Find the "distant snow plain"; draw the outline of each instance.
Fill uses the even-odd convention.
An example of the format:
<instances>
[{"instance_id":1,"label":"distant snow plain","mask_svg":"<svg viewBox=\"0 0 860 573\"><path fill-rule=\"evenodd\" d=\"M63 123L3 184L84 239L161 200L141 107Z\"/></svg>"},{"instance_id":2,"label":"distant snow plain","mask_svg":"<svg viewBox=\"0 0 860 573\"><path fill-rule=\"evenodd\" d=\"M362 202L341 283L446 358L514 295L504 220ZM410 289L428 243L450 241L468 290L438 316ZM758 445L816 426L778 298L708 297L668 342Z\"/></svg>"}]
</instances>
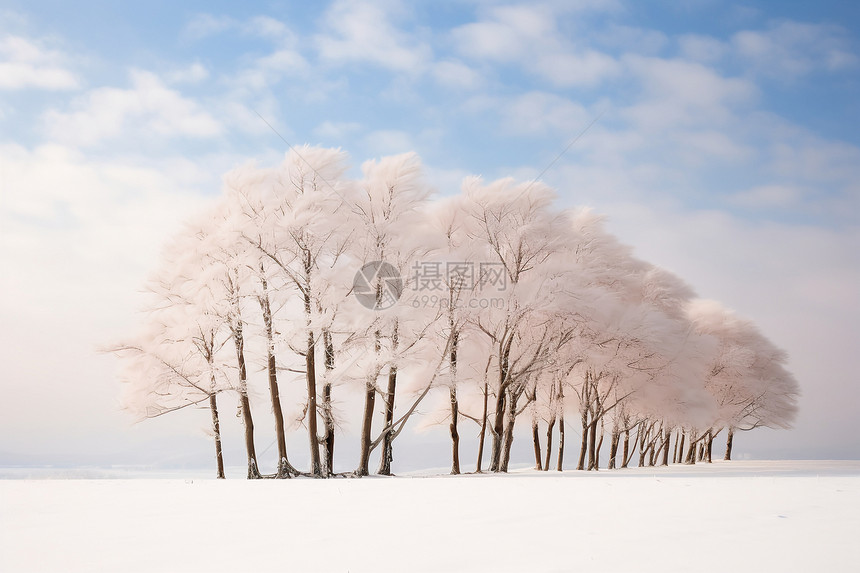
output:
<instances>
[{"instance_id":1,"label":"distant snow plain","mask_svg":"<svg viewBox=\"0 0 860 573\"><path fill-rule=\"evenodd\" d=\"M355 479L218 480L195 477L175 479L0 479L0 572L55 572L112 571L134 572L403 571L839 571L860 570L860 461L736 461L705 464L592 472L516 470L507 475L492 474L448 476L428 471L399 476ZM39 474L22 470L3 472L3 477L28 478ZM105 477L128 475L121 472L92 473L82 475Z\"/></svg>"}]
</instances>

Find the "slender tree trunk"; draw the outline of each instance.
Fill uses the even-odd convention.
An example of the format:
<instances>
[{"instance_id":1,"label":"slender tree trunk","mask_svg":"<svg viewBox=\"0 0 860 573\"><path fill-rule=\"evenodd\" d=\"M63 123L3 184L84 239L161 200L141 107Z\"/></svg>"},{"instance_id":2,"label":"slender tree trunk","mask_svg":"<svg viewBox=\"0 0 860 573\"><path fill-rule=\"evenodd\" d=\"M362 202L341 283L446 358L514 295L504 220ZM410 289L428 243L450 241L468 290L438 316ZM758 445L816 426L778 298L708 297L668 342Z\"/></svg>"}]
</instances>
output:
<instances>
[{"instance_id":1,"label":"slender tree trunk","mask_svg":"<svg viewBox=\"0 0 860 573\"><path fill-rule=\"evenodd\" d=\"M679 431L678 435L676 438L673 454L672 463L677 463L678 453L678 448L680 441L682 433Z\"/></svg>"},{"instance_id":2,"label":"slender tree trunk","mask_svg":"<svg viewBox=\"0 0 860 573\"><path fill-rule=\"evenodd\" d=\"M638 438L637 440L639 449L639 458L638 467L645 467L645 458L647 454L647 448L646 446L650 432L645 426L645 421L640 423Z\"/></svg>"},{"instance_id":3,"label":"slender tree trunk","mask_svg":"<svg viewBox=\"0 0 860 573\"><path fill-rule=\"evenodd\" d=\"M617 428L618 427L614 427L611 436L608 469L616 469L616 461L620 439L620 434Z\"/></svg>"},{"instance_id":4,"label":"slender tree trunk","mask_svg":"<svg viewBox=\"0 0 860 573\"><path fill-rule=\"evenodd\" d=\"M500 358L501 364L499 376L499 388L496 399L496 409L494 414L493 433L493 439L491 455L491 462L490 471L494 472L499 471L501 459L504 435L504 424L507 386L509 386L508 375L508 371L507 352L500 347Z\"/></svg>"},{"instance_id":5,"label":"slender tree trunk","mask_svg":"<svg viewBox=\"0 0 860 573\"><path fill-rule=\"evenodd\" d=\"M514 434L514 427L516 419L516 414L518 395L511 391L508 400L507 423L504 430L504 438L503 453L499 471L505 473L508 471L509 462Z\"/></svg>"},{"instance_id":6,"label":"slender tree trunk","mask_svg":"<svg viewBox=\"0 0 860 573\"><path fill-rule=\"evenodd\" d=\"M595 469L595 457L596 443L597 421L593 418L588 428L588 440L587 444L588 448L588 464L587 469L590 471Z\"/></svg>"},{"instance_id":7,"label":"slender tree trunk","mask_svg":"<svg viewBox=\"0 0 860 573\"><path fill-rule=\"evenodd\" d=\"M732 451L733 443L734 429L731 427L729 427L727 436L726 449L724 460L729 461L731 460Z\"/></svg>"},{"instance_id":8,"label":"slender tree trunk","mask_svg":"<svg viewBox=\"0 0 860 573\"><path fill-rule=\"evenodd\" d=\"M543 470L541 455L542 455L541 450L538 421L536 417L533 416L532 423L532 431L535 460L535 469L539 471Z\"/></svg>"},{"instance_id":9,"label":"slender tree trunk","mask_svg":"<svg viewBox=\"0 0 860 573\"><path fill-rule=\"evenodd\" d=\"M671 438L671 429L667 427L664 431L664 442L662 451L662 455L661 466L668 466L668 460L670 448Z\"/></svg>"},{"instance_id":10,"label":"slender tree trunk","mask_svg":"<svg viewBox=\"0 0 860 573\"><path fill-rule=\"evenodd\" d=\"M250 408L250 404L248 396L245 391L240 394L240 408L242 416L244 428L245 445L248 459L248 464L247 479L258 479L262 477L259 471L257 461L253 434L254 430L253 421Z\"/></svg>"},{"instance_id":11,"label":"slender tree trunk","mask_svg":"<svg viewBox=\"0 0 860 573\"><path fill-rule=\"evenodd\" d=\"M359 466L356 471L357 476L365 476L369 475L369 462L372 440L371 435L376 393L376 385L379 372L375 371L372 378L368 378L365 383L365 404L362 423ZM381 352L381 333L378 329L375 333L375 351L377 355ZM382 285L380 281L377 281L376 288L376 299L378 305L382 300Z\"/></svg>"},{"instance_id":12,"label":"slender tree trunk","mask_svg":"<svg viewBox=\"0 0 860 573\"><path fill-rule=\"evenodd\" d=\"M496 400L496 409L492 429L492 437L491 460L490 471L494 472L499 471L501 459L504 434L504 420L506 403L505 390L500 390L499 395Z\"/></svg>"},{"instance_id":13,"label":"slender tree trunk","mask_svg":"<svg viewBox=\"0 0 860 573\"><path fill-rule=\"evenodd\" d=\"M215 444L215 448L217 468L217 479L225 479L224 465L222 453L222 449L219 414L217 408L216 393L209 394L209 401L211 413L213 431Z\"/></svg>"},{"instance_id":14,"label":"slender tree trunk","mask_svg":"<svg viewBox=\"0 0 860 573\"><path fill-rule=\"evenodd\" d=\"M483 393L483 404L481 430L479 436L479 442L476 466L476 473L482 473L482 461L488 418L488 382L485 378Z\"/></svg>"},{"instance_id":15,"label":"slender tree trunk","mask_svg":"<svg viewBox=\"0 0 860 573\"><path fill-rule=\"evenodd\" d=\"M279 394L279 387L277 379L276 360L274 353L273 322L268 292L267 282L265 278L261 278L262 295L259 299L263 317L267 343L267 364L270 395L275 423L278 458L276 473L277 478L290 478L292 467L288 460L286 444L284 419ZM262 265L260 271L264 272Z\"/></svg>"},{"instance_id":16,"label":"slender tree trunk","mask_svg":"<svg viewBox=\"0 0 860 573\"><path fill-rule=\"evenodd\" d=\"M452 385L449 390L449 394L451 411L451 422L449 426L450 434L452 442L452 461L451 474L456 475L460 474L459 448L459 439L458 424L459 410L456 387Z\"/></svg>"},{"instance_id":17,"label":"slender tree trunk","mask_svg":"<svg viewBox=\"0 0 860 573\"><path fill-rule=\"evenodd\" d=\"M378 470L378 475L391 475L391 464L393 460L392 433L390 430L393 423L394 409L394 401L396 389L397 373L397 367L393 365L389 368L387 389L384 398L384 421L382 441L380 464Z\"/></svg>"},{"instance_id":18,"label":"slender tree trunk","mask_svg":"<svg viewBox=\"0 0 860 573\"><path fill-rule=\"evenodd\" d=\"M324 471L327 476L333 476L333 466L335 439L335 429L332 402L332 382L331 377L334 366L334 348L331 333L327 328L323 332L323 339L325 350L325 362L326 378L323 389L323 404L322 409L324 428L324 434L322 443L324 452Z\"/></svg>"},{"instance_id":19,"label":"slender tree trunk","mask_svg":"<svg viewBox=\"0 0 860 573\"><path fill-rule=\"evenodd\" d=\"M683 463L684 459L685 444L686 436L686 432L682 430L680 436L680 443L679 445L677 463Z\"/></svg>"},{"instance_id":20,"label":"slender tree trunk","mask_svg":"<svg viewBox=\"0 0 860 573\"><path fill-rule=\"evenodd\" d=\"M261 477L259 472L254 440L254 428L247 388L247 375L244 354L243 326L240 317L233 328L233 337L236 351L239 374L239 383L240 405L244 428L244 434L248 465L247 474L247 479L257 479Z\"/></svg>"},{"instance_id":21,"label":"slender tree trunk","mask_svg":"<svg viewBox=\"0 0 860 573\"><path fill-rule=\"evenodd\" d=\"M384 398L384 419L383 434L381 442L381 453L380 464L378 470L378 475L391 475L391 464L393 460L393 436L391 432L394 416L397 375L397 365L391 364L389 368L387 389ZM395 323L392 336L392 347L396 350L398 342L398 325Z\"/></svg>"},{"instance_id":22,"label":"slender tree trunk","mask_svg":"<svg viewBox=\"0 0 860 573\"><path fill-rule=\"evenodd\" d=\"M584 410L581 414L581 441L579 457L576 469L579 470L584 470L585 466L586 456L588 448L588 436L590 427L588 423L588 412Z\"/></svg>"},{"instance_id":23,"label":"slender tree trunk","mask_svg":"<svg viewBox=\"0 0 860 573\"><path fill-rule=\"evenodd\" d=\"M565 440L564 402L564 389L563 382L560 381L558 391L558 412L559 434L559 443L556 470L560 472L563 471L563 464Z\"/></svg>"},{"instance_id":24,"label":"slender tree trunk","mask_svg":"<svg viewBox=\"0 0 860 573\"><path fill-rule=\"evenodd\" d=\"M689 446L686 458L684 463L688 465L693 465L696 461L696 452L698 444L697 439L696 433L693 429L690 431Z\"/></svg>"},{"instance_id":25,"label":"slender tree trunk","mask_svg":"<svg viewBox=\"0 0 860 573\"><path fill-rule=\"evenodd\" d=\"M594 463L593 468L595 471L599 470L600 462L600 451L601 451L604 438L604 429L602 419L601 424L599 436L596 447L594 451Z\"/></svg>"},{"instance_id":26,"label":"slender tree trunk","mask_svg":"<svg viewBox=\"0 0 860 573\"><path fill-rule=\"evenodd\" d=\"M365 390L365 403L363 417L361 434L359 467L355 473L359 476L365 476L369 475L369 463L371 440L372 421L374 410L376 392L375 385L373 380L367 380Z\"/></svg>"},{"instance_id":27,"label":"slender tree trunk","mask_svg":"<svg viewBox=\"0 0 860 573\"><path fill-rule=\"evenodd\" d=\"M543 466L543 471L548 471L550 467L551 456L552 450L552 439L554 426L556 422L556 416L554 413L548 423L546 437L547 441L545 459Z\"/></svg>"},{"instance_id":28,"label":"slender tree trunk","mask_svg":"<svg viewBox=\"0 0 860 573\"><path fill-rule=\"evenodd\" d=\"M705 461L708 463L712 463L712 449L714 437L713 436L713 431L709 429L707 436L705 444Z\"/></svg>"},{"instance_id":29,"label":"slender tree trunk","mask_svg":"<svg viewBox=\"0 0 860 573\"><path fill-rule=\"evenodd\" d=\"M559 441L557 461L556 467L556 471L562 472L563 470L564 448L565 444L565 427L563 411L559 414Z\"/></svg>"},{"instance_id":30,"label":"slender tree trunk","mask_svg":"<svg viewBox=\"0 0 860 573\"><path fill-rule=\"evenodd\" d=\"M455 475L460 474L459 447L459 434L458 430L459 408L457 393L457 366L458 334L453 325L453 320L451 320L452 335L451 348L449 359L451 371L451 385L449 391L451 418L451 422L449 427L452 444L452 463L451 474Z\"/></svg>"},{"instance_id":31,"label":"slender tree trunk","mask_svg":"<svg viewBox=\"0 0 860 573\"><path fill-rule=\"evenodd\" d=\"M307 392L308 397L307 420L310 452L311 470L311 474L315 476L322 476L320 457L317 418L317 398L316 383L315 360L315 338L313 332L309 330L307 334L306 365L306 370Z\"/></svg>"},{"instance_id":32,"label":"slender tree trunk","mask_svg":"<svg viewBox=\"0 0 860 573\"><path fill-rule=\"evenodd\" d=\"M312 326L311 285L312 263L312 254L308 249L305 253L304 265L305 275L304 298L304 307L306 320L307 338L307 344L305 356L306 368L307 394L308 398L307 407L307 422L309 441L311 469L311 474L315 476L322 476L317 418L318 413L317 404L316 371L315 350L316 342Z\"/></svg>"},{"instance_id":33,"label":"slender tree trunk","mask_svg":"<svg viewBox=\"0 0 860 573\"><path fill-rule=\"evenodd\" d=\"M630 430L631 429L627 428L624 433L623 449L622 454L622 469L627 469L630 459L629 451L630 435Z\"/></svg>"}]
</instances>

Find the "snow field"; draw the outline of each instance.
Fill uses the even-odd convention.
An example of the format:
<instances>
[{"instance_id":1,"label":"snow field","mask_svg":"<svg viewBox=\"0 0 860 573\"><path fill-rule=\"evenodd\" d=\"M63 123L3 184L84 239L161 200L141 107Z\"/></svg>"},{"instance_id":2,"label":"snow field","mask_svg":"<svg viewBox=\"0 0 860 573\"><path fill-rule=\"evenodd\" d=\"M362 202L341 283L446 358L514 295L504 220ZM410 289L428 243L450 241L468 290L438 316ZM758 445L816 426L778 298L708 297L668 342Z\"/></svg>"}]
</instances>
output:
<instances>
[{"instance_id":1,"label":"snow field","mask_svg":"<svg viewBox=\"0 0 860 573\"><path fill-rule=\"evenodd\" d=\"M3 572L56 571L228 571L232 572L295 571L791 571L852 570L860 561L860 463L799 465L783 462L734 462L707 466L635 469L601 473L520 471L508 476L483 475L279 481L211 480L0 480L0 568Z\"/></svg>"}]
</instances>

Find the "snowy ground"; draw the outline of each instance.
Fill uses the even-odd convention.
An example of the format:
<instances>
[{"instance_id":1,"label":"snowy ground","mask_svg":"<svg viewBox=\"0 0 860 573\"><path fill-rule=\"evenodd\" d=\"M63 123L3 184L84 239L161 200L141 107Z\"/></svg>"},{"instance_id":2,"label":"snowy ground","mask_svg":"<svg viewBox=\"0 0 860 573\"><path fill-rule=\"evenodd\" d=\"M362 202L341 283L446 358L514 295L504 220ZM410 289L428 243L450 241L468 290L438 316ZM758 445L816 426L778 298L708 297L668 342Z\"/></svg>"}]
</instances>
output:
<instances>
[{"instance_id":1,"label":"snowy ground","mask_svg":"<svg viewBox=\"0 0 860 573\"><path fill-rule=\"evenodd\" d=\"M544 473L522 470L507 476L485 475L318 480L262 481L192 479L0 480L0 571L207 571L499 571L845 571L860 568L860 462L735 462L706 466L635 469L621 471Z\"/></svg>"}]
</instances>

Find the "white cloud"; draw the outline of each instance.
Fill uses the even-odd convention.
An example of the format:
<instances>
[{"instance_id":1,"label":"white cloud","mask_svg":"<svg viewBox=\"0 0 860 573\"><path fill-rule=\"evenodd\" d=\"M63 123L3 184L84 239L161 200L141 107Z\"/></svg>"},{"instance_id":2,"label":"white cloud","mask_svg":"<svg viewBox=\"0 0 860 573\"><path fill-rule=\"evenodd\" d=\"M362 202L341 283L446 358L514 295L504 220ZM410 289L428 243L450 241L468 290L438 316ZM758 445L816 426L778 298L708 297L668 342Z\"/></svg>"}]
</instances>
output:
<instances>
[{"instance_id":1,"label":"white cloud","mask_svg":"<svg viewBox=\"0 0 860 573\"><path fill-rule=\"evenodd\" d=\"M799 202L804 195L804 191L796 187L776 184L755 186L740 193L735 194L730 198L730 202L741 207L759 209L781 209L794 206Z\"/></svg>"},{"instance_id":2,"label":"white cloud","mask_svg":"<svg viewBox=\"0 0 860 573\"><path fill-rule=\"evenodd\" d=\"M621 67L613 57L593 49L575 46L557 27L557 13L546 6L501 6L492 9L486 19L456 28L451 33L455 46L464 57L475 60L519 65L526 72L543 78L556 86L564 87L579 86L593 87L620 73Z\"/></svg>"},{"instance_id":3,"label":"white cloud","mask_svg":"<svg viewBox=\"0 0 860 573\"><path fill-rule=\"evenodd\" d=\"M239 91L258 91L267 89L277 84L285 78L303 76L309 71L310 67L307 61L296 51L284 48L275 51L265 56L256 59L246 68L241 71L231 82Z\"/></svg>"},{"instance_id":4,"label":"white cloud","mask_svg":"<svg viewBox=\"0 0 860 573\"><path fill-rule=\"evenodd\" d=\"M444 86L457 89L472 90L481 87L483 80L480 74L462 62L454 60L447 60L434 63L432 70L433 75L438 82Z\"/></svg>"},{"instance_id":5,"label":"white cloud","mask_svg":"<svg viewBox=\"0 0 860 573\"><path fill-rule=\"evenodd\" d=\"M206 80L210 75L209 71L205 66L198 62L194 63L184 68L175 70L169 73L166 78L169 83L174 84L183 84L181 83L194 84Z\"/></svg>"},{"instance_id":6,"label":"white cloud","mask_svg":"<svg viewBox=\"0 0 860 573\"><path fill-rule=\"evenodd\" d=\"M252 18L244 24L243 28L250 33L261 37L265 37L285 43L292 43L294 39L292 32L283 22L268 16L257 16Z\"/></svg>"},{"instance_id":7,"label":"white cloud","mask_svg":"<svg viewBox=\"0 0 860 573\"><path fill-rule=\"evenodd\" d=\"M594 41L602 45L625 51L633 51L642 55L655 55L662 51L668 44L669 40L666 34L656 30L616 24L611 24L594 36Z\"/></svg>"},{"instance_id":8,"label":"white cloud","mask_svg":"<svg viewBox=\"0 0 860 573\"><path fill-rule=\"evenodd\" d=\"M547 92L531 92L507 101L499 102L501 117L501 130L508 133L524 135L537 135L549 133L562 133L571 136L585 127L594 118L583 106L568 99Z\"/></svg>"},{"instance_id":9,"label":"white cloud","mask_svg":"<svg viewBox=\"0 0 860 573\"><path fill-rule=\"evenodd\" d=\"M361 124L354 122L339 122L325 121L312 130L317 137L320 137L335 145L339 145L345 138L361 129Z\"/></svg>"},{"instance_id":10,"label":"white cloud","mask_svg":"<svg viewBox=\"0 0 860 573\"><path fill-rule=\"evenodd\" d=\"M413 38L411 34L399 29L391 19L399 10L399 5L388 3L354 2L341 0L334 3L326 13L325 20L328 31L315 37L321 59L337 64L344 64L354 62L365 62L401 72L420 72L432 58L432 51L429 45Z\"/></svg>"},{"instance_id":11,"label":"white cloud","mask_svg":"<svg viewBox=\"0 0 860 573\"><path fill-rule=\"evenodd\" d=\"M185 26L182 33L185 37L194 40L200 40L229 31L233 31L245 35L265 38L282 45L295 45L295 36L286 24L270 16L260 15L243 20L238 20L229 16L201 13L192 17Z\"/></svg>"},{"instance_id":12,"label":"white cloud","mask_svg":"<svg viewBox=\"0 0 860 573\"><path fill-rule=\"evenodd\" d=\"M291 74L304 71L309 66L301 55L294 51L285 49L281 49L261 58L256 62L258 69L270 72L282 74Z\"/></svg>"},{"instance_id":13,"label":"white cloud","mask_svg":"<svg viewBox=\"0 0 860 573\"><path fill-rule=\"evenodd\" d=\"M756 86L748 80L740 78L728 78L720 75L712 69L697 63L681 60L670 60L627 55L625 62L632 74L639 79L643 88L642 98L623 113L641 127L661 129L677 125L723 125L733 118L735 107L750 102L759 94Z\"/></svg>"},{"instance_id":14,"label":"white cloud","mask_svg":"<svg viewBox=\"0 0 860 573\"><path fill-rule=\"evenodd\" d=\"M452 31L452 36L460 52L471 58L501 62L509 62L520 61L526 54L534 51L534 47L540 45L555 36L556 32L552 13L541 7L515 6L505 6L493 9L487 19L461 26Z\"/></svg>"},{"instance_id":15,"label":"white cloud","mask_svg":"<svg viewBox=\"0 0 860 573\"><path fill-rule=\"evenodd\" d=\"M718 131L707 129L701 130L680 130L672 135L681 156L682 154L686 165L706 165L717 160L722 160L736 163L754 159L758 153L754 147L745 144L725 131Z\"/></svg>"},{"instance_id":16,"label":"white cloud","mask_svg":"<svg viewBox=\"0 0 860 573\"><path fill-rule=\"evenodd\" d=\"M167 88L157 76L149 72L133 70L130 74L131 87L127 89L104 87L92 90L72 103L70 111L49 110L43 117L47 132L54 141L84 145L92 145L108 139L138 135L166 137L214 137L222 132L222 125L194 101L184 97L177 91Z\"/></svg>"},{"instance_id":17,"label":"white cloud","mask_svg":"<svg viewBox=\"0 0 860 573\"><path fill-rule=\"evenodd\" d=\"M614 58L603 53L593 50L586 50L579 53L566 53L562 52L550 53L538 58L534 64L537 72L557 86L566 87L579 86L592 87L596 86L608 78L616 76L620 71L620 66Z\"/></svg>"},{"instance_id":18,"label":"white cloud","mask_svg":"<svg viewBox=\"0 0 860 573\"><path fill-rule=\"evenodd\" d=\"M767 30L761 31L746 30L736 33L731 40L732 46L745 63L763 74L788 79L793 79L817 70L833 72L857 67L860 61L847 37L845 29L839 26L782 21L770 26Z\"/></svg>"},{"instance_id":19,"label":"white cloud","mask_svg":"<svg viewBox=\"0 0 860 573\"><path fill-rule=\"evenodd\" d=\"M186 25L183 31L184 36L194 40L200 40L220 33L236 26L236 21L228 16L217 16L205 13L195 15Z\"/></svg>"},{"instance_id":20,"label":"white cloud","mask_svg":"<svg viewBox=\"0 0 860 573\"><path fill-rule=\"evenodd\" d=\"M28 89L61 90L76 89L81 85L76 75L65 67L66 57L59 51L47 49L35 42L19 36L6 36L0 40L0 90L17 90Z\"/></svg>"},{"instance_id":21,"label":"white cloud","mask_svg":"<svg viewBox=\"0 0 860 573\"><path fill-rule=\"evenodd\" d=\"M678 42L680 54L683 58L707 64L715 63L725 57L729 50L728 44L713 37L695 34L685 34L678 37Z\"/></svg>"},{"instance_id":22,"label":"white cloud","mask_svg":"<svg viewBox=\"0 0 860 573\"><path fill-rule=\"evenodd\" d=\"M392 155L412 151L416 148L412 135L406 132L398 130L377 130L366 135L363 139L363 147L366 151L367 157L379 157L387 155Z\"/></svg>"},{"instance_id":23,"label":"white cloud","mask_svg":"<svg viewBox=\"0 0 860 573\"><path fill-rule=\"evenodd\" d=\"M846 143L822 139L806 133L801 133L791 139L774 141L771 147L772 161L768 167L783 177L806 181L839 182L843 183L860 180L860 149L853 145Z\"/></svg>"}]
</instances>

